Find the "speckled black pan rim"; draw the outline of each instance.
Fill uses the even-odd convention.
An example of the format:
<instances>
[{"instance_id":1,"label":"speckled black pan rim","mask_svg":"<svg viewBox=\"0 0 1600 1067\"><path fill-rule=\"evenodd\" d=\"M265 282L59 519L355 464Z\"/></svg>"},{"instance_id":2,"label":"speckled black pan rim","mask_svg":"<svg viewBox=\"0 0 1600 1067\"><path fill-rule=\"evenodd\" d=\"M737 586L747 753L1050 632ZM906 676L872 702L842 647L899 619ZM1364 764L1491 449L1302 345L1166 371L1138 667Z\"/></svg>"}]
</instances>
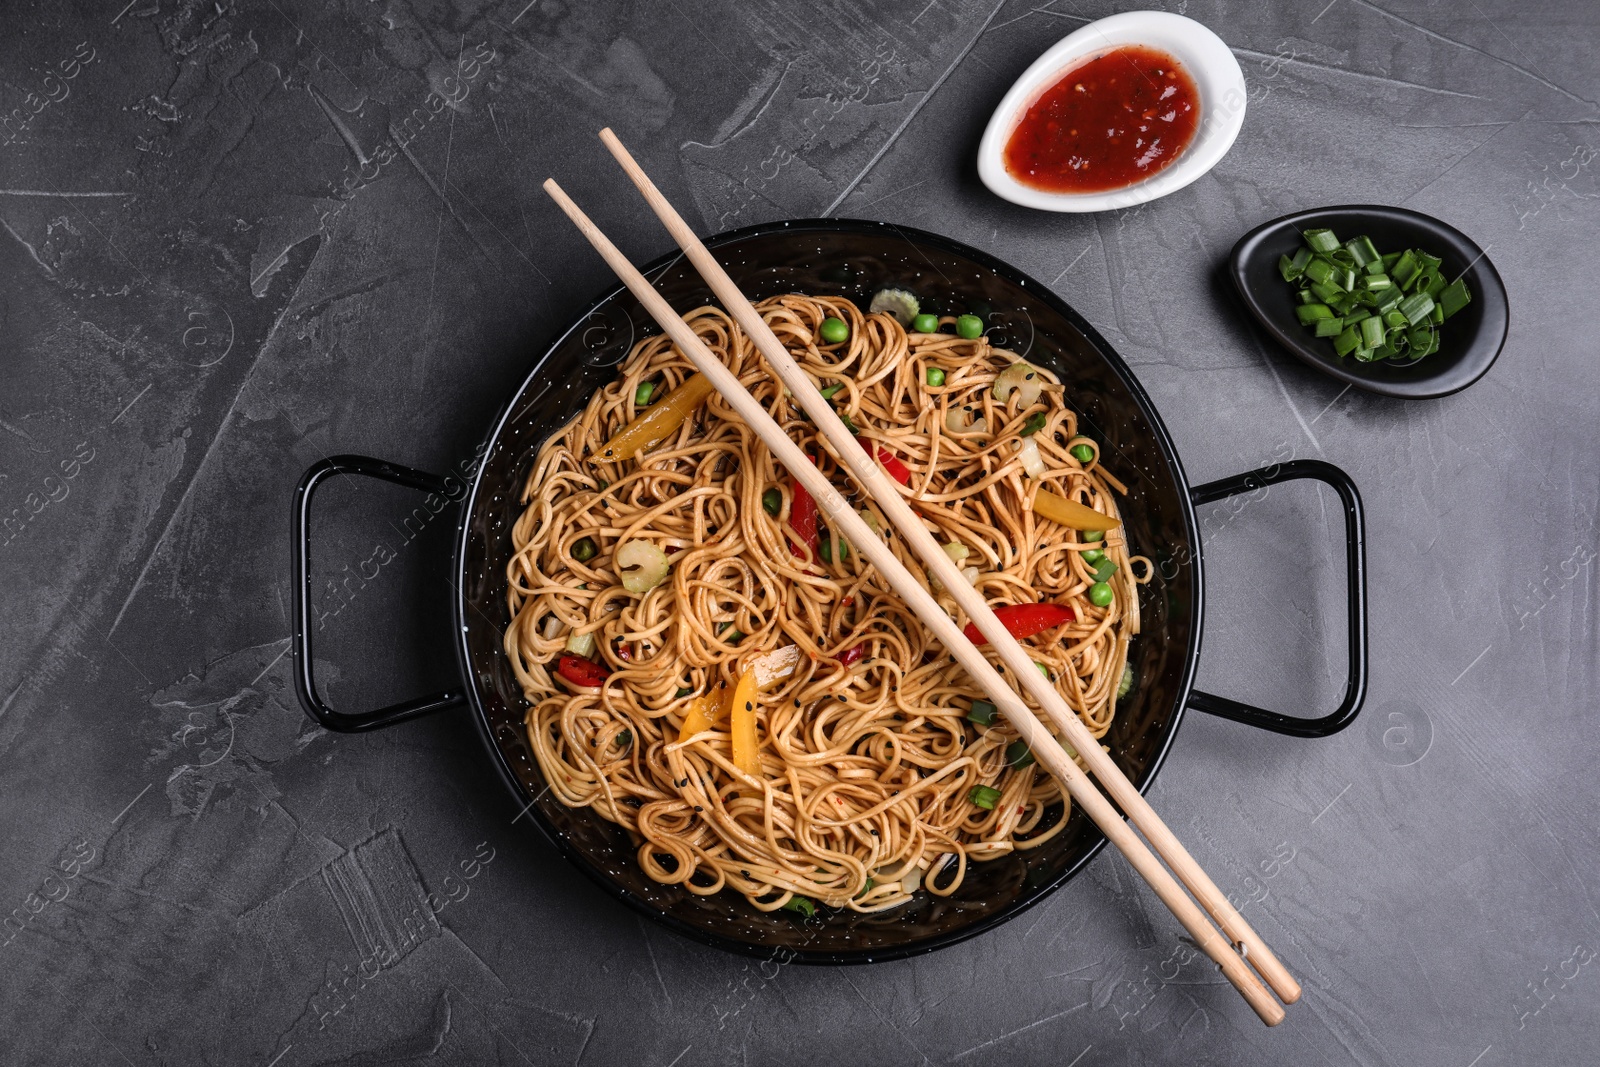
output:
<instances>
[{"instance_id":1,"label":"speckled black pan rim","mask_svg":"<svg viewBox=\"0 0 1600 1067\"><path fill-rule=\"evenodd\" d=\"M458 666L468 692L474 724L503 782L542 837L597 885L635 911L692 940L737 955L813 965L856 965L905 959L963 942L1021 915L1086 867L1107 843L1102 834L1070 866L1011 905L958 930L888 947L850 951L819 951L758 944L724 937L683 921L618 885L544 821L493 736L472 661L467 629L477 621L467 613L465 561L484 471L517 405L563 342L581 329L598 308L627 291L619 284L596 297L547 347L492 422L479 454L484 457L459 513L452 567L457 579L453 605ZM1042 283L989 254L941 235L886 222L846 219L810 219L758 224L722 233L704 242L713 250L776 233L892 233L896 238L932 246L967 258L1028 290L1075 326L1134 397L1177 490L1184 533L1192 550L1191 598L1193 620L1179 685L1166 718L1165 734L1151 758L1141 792L1148 791L1164 763L1182 720L1200 655L1204 615L1203 574L1197 526L1188 480L1163 421L1133 372L1097 330ZM670 252L643 267L648 278L680 259L682 253Z\"/></svg>"},{"instance_id":2,"label":"speckled black pan rim","mask_svg":"<svg viewBox=\"0 0 1600 1067\"><path fill-rule=\"evenodd\" d=\"M1464 390L1485 376L1503 350L1509 331L1509 302L1505 285L1485 250L1460 230L1434 217L1403 207L1358 204L1323 207L1284 215L1253 228L1235 243L1228 261L1228 273L1242 303L1259 324L1300 362L1360 389L1399 399L1436 399ZM1440 352L1405 368L1385 363L1364 364L1336 356L1328 339L1315 338L1293 318L1288 285L1282 281L1276 266L1278 255L1295 250L1298 235L1308 228L1330 228L1345 238L1374 231L1406 234L1405 240L1445 258L1446 277L1465 276L1474 301L1451 321L1458 328L1470 324L1471 335L1463 340L1445 325ZM1391 247L1374 233L1380 247Z\"/></svg>"}]
</instances>

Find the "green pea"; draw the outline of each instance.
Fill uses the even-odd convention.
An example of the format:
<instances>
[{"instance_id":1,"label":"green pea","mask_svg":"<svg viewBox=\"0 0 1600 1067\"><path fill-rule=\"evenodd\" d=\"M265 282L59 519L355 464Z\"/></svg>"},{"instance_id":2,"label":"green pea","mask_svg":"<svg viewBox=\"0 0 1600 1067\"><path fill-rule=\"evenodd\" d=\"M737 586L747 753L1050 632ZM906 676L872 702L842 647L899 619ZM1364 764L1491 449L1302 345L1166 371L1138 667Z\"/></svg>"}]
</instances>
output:
<instances>
[{"instance_id":1,"label":"green pea","mask_svg":"<svg viewBox=\"0 0 1600 1067\"><path fill-rule=\"evenodd\" d=\"M944 386L946 379L946 372L940 368L934 367L928 369L926 377L928 386L935 387Z\"/></svg>"},{"instance_id":2,"label":"green pea","mask_svg":"<svg viewBox=\"0 0 1600 1067\"><path fill-rule=\"evenodd\" d=\"M1088 464L1094 460L1095 456L1095 451L1091 446L1084 444L1074 445L1070 450L1070 454L1082 464Z\"/></svg>"},{"instance_id":3,"label":"green pea","mask_svg":"<svg viewBox=\"0 0 1600 1067\"><path fill-rule=\"evenodd\" d=\"M1105 582L1098 582L1089 587L1088 596L1093 605L1103 607L1108 606L1114 601L1114 593L1110 585Z\"/></svg>"},{"instance_id":4,"label":"green pea","mask_svg":"<svg viewBox=\"0 0 1600 1067\"><path fill-rule=\"evenodd\" d=\"M585 562L595 557L598 551L597 546L591 538L585 537L574 543L571 551L574 558L580 562Z\"/></svg>"},{"instance_id":5,"label":"green pea","mask_svg":"<svg viewBox=\"0 0 1600 1067\"><path fill-rule=\"evenodd\" d=\"M822 539L819 549L819 555L824 562L833 562L833 556L832 547L834 539L830 536ZM848 543L840 539L839 544L839 558L841 562L849 558L850 550Z\"/></svg>"},{"instance_id":6,"label":"green pea","mask_svg":"<svg viewBox=\"0 0 1600 1067\"><path fill-rule=\"evenodd\" d=\"M1093 567L1106 557L1103 550L1099 549L1090 549L1081 553L1081 557L1086 564Z\"/></svg>"},{"instance_id":7,"label":"green pea","mask_svg":"<svg viewBox=\"0 0 1600 1067\"><path fill-rule=\"evenodd\" d=\"M845 322L837 318L829 317L824 320L820 328L820 334L825 343L834 344L847 340L849 336L849 327Z\"/></svg>"},{"instance_id":8,"label":"green pea","mask_svg":"<svg viewBox=\"0 0 1600 1067\"><path fill-rule=\"evenodd\" d=\"M763 508L769 516L776 517L781 510L782 498L780 491L775 488L770 488L762 494L762 504Z\"/></svg>"},{"instance_id":9,"label":"green pea","mask_svg":"<svg viewBox=\"0 0 1600 1067\"><path fill-rule=\"evenodd\" d=\"M971 340L981 337L984 332L983 320L975 314L963 314L957 319L956 326L957 335L962 338Z\"/></svg>"},{"instance_id":10,"label":"green pea","mask_svg":"<svg viewBox=\"0 0 1600 1067\"><path fill-rule=\"evenodd\" d=\"M648 405L654 392L655 386L652 382L644 382L637 387L635 395L635 405L640 407Z\"/></svg>"},{"instance_id":11,"label":"green pea","mask_svg":"<svg viewBox=\"0 0 1600 1067\"><path fill-rule=\"evenodd\" d=\"M912 328L914 332L927 334L936 333L939 327L939 320L937 315L923 313L916 315L912 321Z\"/></svg>"},{"instance_id":12,"label":"green pea","mask_svg":"<svg viewBox=\"0 0 1600 1067\"><path fill-rule=\"evenodd\" d=\"M1081 531L1080 536L1082 541L1089 543L1101 541L1104 535L1102 531Z\"/></svg>"}]
</instances>

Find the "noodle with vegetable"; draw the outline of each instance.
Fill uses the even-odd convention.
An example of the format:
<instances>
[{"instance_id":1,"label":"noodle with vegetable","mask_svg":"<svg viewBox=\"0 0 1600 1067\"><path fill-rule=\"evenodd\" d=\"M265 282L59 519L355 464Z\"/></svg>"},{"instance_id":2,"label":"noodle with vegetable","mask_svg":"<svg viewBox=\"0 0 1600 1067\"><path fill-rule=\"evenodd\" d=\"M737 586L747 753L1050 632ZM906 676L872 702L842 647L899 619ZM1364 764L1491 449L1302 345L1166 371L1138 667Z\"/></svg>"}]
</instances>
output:
<instances>
[{"instance_id":1,"label":"noodle with vegetable","mask_svg":"<svg viewBox=\"0 0 1600 1067\"><path fill-rule=\"evenodd\" d=\"M921 889L944 896L959 888L968 864L1035 847L1063 831L1069 801L976 686L873 567L822 526L815 505L665 335L638 342L609 385L537 453L514 532L505 648L528 701L528 739L552 794L567 807L587 806L632 833L641 865L651 879L707 895L731 888L762 910L814 911L814 902L868 913L899 906ZM865 314L847 299L786 294L755 307L830 402L1096 738L1104 735L1131 680L1127 645L1139 628L1137 584L1151 577L1149 560L1129 555L1113 494L1127 489L1101 466L1097 443L1083 434L1056 377L991 344L954 317L915 316L912 333L890 312ZM928 575L726 312L703 306L684 318L924 584ZM929 589L954 616L956 602L934 581Z\"/></svg>"}]
</instances>

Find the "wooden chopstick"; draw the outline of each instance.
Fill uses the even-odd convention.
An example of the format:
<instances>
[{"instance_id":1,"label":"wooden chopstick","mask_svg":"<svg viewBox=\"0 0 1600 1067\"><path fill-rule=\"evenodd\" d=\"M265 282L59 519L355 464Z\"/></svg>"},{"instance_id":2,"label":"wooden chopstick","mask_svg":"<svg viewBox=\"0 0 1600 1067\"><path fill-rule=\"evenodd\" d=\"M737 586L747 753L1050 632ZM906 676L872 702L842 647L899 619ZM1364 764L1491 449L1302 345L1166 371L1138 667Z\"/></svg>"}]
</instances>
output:
<instances>
[{"instance_id":1,"label":"wooden chopstick","mask_svg":"<svg viewBox=\"0 0 1600 1067\"><path fill-rule=\"evenodd\" d=\"M1060 779L1070 795L1121 851L1265 1023L1276 1026L1285 1012L1225 939L1021 699L898 559L885 541L871 531L839 492L658 292L551 178L543 186L660 326L713 385L722 399L751 427L795 480L803 484L829 519L830 528L850 542L878 570L1004 713L1042 764ZM785 360L770 362L826 434L842 457L865 456L828 406L803 403L821 397L816 387L784 352ZM905 508L875 461L850 467L864 489L881 503L890 500ZM934 546L928 566L951 589L970 588L943 551ZM1027 674L1038 674L1025 657ZM1002 626L999 635L1016 644Z\"/></svg>"},{"instance_id":2,"label":"wooden chopstick","mask_svg":"<svg viewBox=\"0 0 1600 1067\"><path fill-rule=\"evenodd\" d=\"M957 572L890 480L881 476L879 464L851 440L851 435L815 388L800 390L789 378L804 374L733 281L608 127L599 136L722 303L777 371L852 472L940 578L962 608L999 652L1006 666L1048 714L1124 812L1235 945L1239 945L1250 963L1286 1005L1296 1002L1302 993L1300 985L1238 912L1088 730L995 617L983 599L967 582L950 579Z\"/></svg>"}]
</instances>

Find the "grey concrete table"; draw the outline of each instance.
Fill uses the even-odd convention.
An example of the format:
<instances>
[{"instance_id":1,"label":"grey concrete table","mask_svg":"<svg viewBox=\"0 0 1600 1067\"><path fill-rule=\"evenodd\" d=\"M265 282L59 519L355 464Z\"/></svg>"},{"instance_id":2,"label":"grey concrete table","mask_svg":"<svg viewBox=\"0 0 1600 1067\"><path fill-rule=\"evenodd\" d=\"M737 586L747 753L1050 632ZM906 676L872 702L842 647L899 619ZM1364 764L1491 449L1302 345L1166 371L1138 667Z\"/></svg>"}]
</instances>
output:
<instances>
[{"instance_id":1,"label":"grey concrete table","mask_svg":"<svg viewBox=\"0 0 1600 1067\"><path fill-rule=\"evenodd\" d=\"M1215 172L1176 196L1115 215L1052 217L1000 203L976 182L973 153L988 110L1041 49L1110 6L995 0L407 3L115 1L7 7L0 45L0 874L0 1062L7 1064L765 1063L1498 1065L1594 1062L1600 1031L1596 759L1597 260L1600 7L1581 1L1177 3L1233 45L1252 89L1243 136ZM287 510L295 478L319 456L357 450L440 471L468 454L533 355L610 277L537 189L556 174L640 260L668 245L592 137L611 123L706 233L761 220L828 214L895 220L972 242L1048 282L1111 339L1155 398L1197 482L1293 456L1326 458L1353 472L1369 505L1374 679L1363 719L1333 739L1302 743L1191 715L1153 795L1159 808L1306 985L1305 999L1271 1032L1177 939L1178 927L1113 854L1018 922L916 961L844 970L760 967L654 929L599 893L520 823L461 714L365 736L332 736L308 725L290 688ZM1398 203L1444 217L1491 250L1515 305L1508 349L1486 380L1450 399L1404 404L1345 389L1291 361L1244 322L1215 271L1241 232L1292 209L1344 202ZM1211 598L1201 686L1289 711L1327 711L1342 678L1342 548L1329 498L1302 482L1239 510L1205 512ZM444 525L401 542L402 493L335 485L326 495L324 678L347 708L410 695L448 680ZM404 145L363 166L354 149L393 126Z\"/></svg>"}]
</instances>

